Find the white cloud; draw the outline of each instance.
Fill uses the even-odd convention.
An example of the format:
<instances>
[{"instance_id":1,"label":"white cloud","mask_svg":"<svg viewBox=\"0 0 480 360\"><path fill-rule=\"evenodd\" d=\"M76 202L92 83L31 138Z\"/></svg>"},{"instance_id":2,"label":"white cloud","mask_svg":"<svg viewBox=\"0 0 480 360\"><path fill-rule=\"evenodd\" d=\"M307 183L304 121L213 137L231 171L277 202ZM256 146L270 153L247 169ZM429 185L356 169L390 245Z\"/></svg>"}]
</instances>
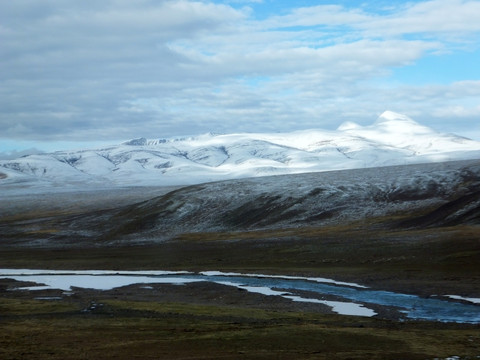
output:
<instances>
[{"instance_id":1,"label":"white cloud","mask_svg":"<svg viewBox=\"0 0 480 360\"><path fill-rule=\"evenodd\" d=\"M384 37L394 35L402 35L414 33L429 33L429 34L457 32L467 33L480 31L480 23L478 19L480 12L480 1L452 0L432 0L417 2L393 3L388 12L376 14L366 12L363 8L351 9L338 5L324 5L300 8L292 11L291 14L269 18L266 23L270 27L287 28L297 26L307 27L311 26L340 27L366 31L368 33L356 36L362 36L366 35Z\"/></svg>"},{"instance_id":2,"label":"white cloud","mask_svg":"<svg viewBox=\"0 0 480 360\"><path fill-rule=\"evenodd\" d=\"M411 3L406 6L404 10L386 17L377 17L362 25L361 27L372 31L376 31L388 34L433 33L469 33L473 31L480 31L480 23L478 19L480 15L480 2L476 1L452 0L433 0L416 3Z\"/></svg>"},{"instance_id":3,"label":"white cloud","mask_svg":"<svg viewBox=\"0 0 480 360\"><path fill-rule=\"evenodd\" d=\"M472 100L479 95L477 79L440 86L426 85L407 86L399 79L389 82L393 68L410 65L429 54L452 51L469 43L478 46L475 40L480 30L480 1L440 0L406 3L378 13L370 12L367 7L347 8L332 4L294 9L289 13L257 21L252 14L254 1L239 1L253 7L239 10L230 6L202 1L173 0L161 1L143 0L134 2L123 0L68 2L59 0L0 2L0 125L3 136L34 139L124 139L142 136L164 136L209 131L266 131L316 127L335 127L344 120L369 122L386 108L418 116L418 120L439 124L458 118L465 119L454 124L465 126L478 114L478 105Z\"/></svg>"},{"instance_id":4,"label":"white cloud","mask_svg":"<svg viewBox=\"0 0 480 360\"><path fill-rule=\"evenodd\" d=\"M290 14L281 16L276 16L269 19L265 22L268 27L275 28L275 27L284 28L298 26L332 26L339 25L350 26L371 20L371 16L365 13L360 9L347 9L339 5L320 5L318 6L304 7L293 10Z\"/></svg>"}]
</instances>

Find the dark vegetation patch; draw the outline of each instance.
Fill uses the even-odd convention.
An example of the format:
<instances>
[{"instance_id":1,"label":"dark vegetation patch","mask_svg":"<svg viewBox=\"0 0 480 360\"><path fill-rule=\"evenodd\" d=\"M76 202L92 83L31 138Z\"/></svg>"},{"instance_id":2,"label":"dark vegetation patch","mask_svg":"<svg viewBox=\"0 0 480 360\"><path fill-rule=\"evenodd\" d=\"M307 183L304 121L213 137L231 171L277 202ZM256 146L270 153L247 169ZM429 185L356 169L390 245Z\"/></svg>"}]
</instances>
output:
<instances>
[{"instance_id":1,"label":"dark vegetation patch","mask_svg":"<svg viewBox=\"0 0 480 360\"><path fill-rule=\"evenodd\" d=\"M156 358L167 359L194 358L223 359L227 358L286 359L421 359L445 358L454 354L466 358L476 356L480 351L479 326L408 321L400 323L389 320L325 314L312 308L297 309L269 303L272 298L231 289L224 294L217 285L205 290L200 283L193 286L169 286L152 284L152 289L131 286L104 292L75 289L75 293L60 300L36 300L26 297L19 299L12 296L13 292L0 292L0 307L2 311L0 353L1 359L111 359ZM203 300L209 303L196 302L198 291L203 291ZM165 292L169 292L170 300L161 298ZM246 300L251 294L254 301Z\"/></svg>"},{"instance_id":2,"label":"dark vegetation patch","mask_svg":"<svg viewBox=\"0 0 480 360\"><path fill-rule=\"evenodd\" d=\"M402 221L399 225L401 227L415 227L448 226L464 224L480 224L480 191L473 191L458 197L446 203L423 215Z\"/></svg>"},{"instance_id":3,"label":"dark vegetation patch","mask_svg":"<svg viewBox=\"0 0 480 360\"><path fill-rule=\"evenodd\" d=\"M227 211L219 216L219 223L224 227L233 229L246 229L271 225L285 220L294 218L306 211L300 208L292 209L292 207L301 204L301 199L295 199L291 197L284 199L279 195L273 195L264 194L242 204L238 207Z\"/></svg>"},{"instance_id":4,"label":"dark vegetation patch","mask_svg":"<svg viewBox=\"0 0 480 360\"><path fill-rule=\"evenodd\" d=\"M300 223L308 224L309 223L330 219L334 218L342 209L343 208L335 208L337 209L333 209L322 211L316 214L312 215L305 219L297 221Z\"/></svg>"},{"instance_id":5,"label":"dark vegetation patch","mask_svg":"<svg viewBox=\"0 0 480 360\"><path fill-rule=\"evenodd\" d=\"M438 197L444 197L446 193L444 186L433 180L430 180L426 182L420 179L415 183L407 186L395 188L386 195L386 200L391 201L408 201L423 200Z\"/></svg>"}]
</instances>

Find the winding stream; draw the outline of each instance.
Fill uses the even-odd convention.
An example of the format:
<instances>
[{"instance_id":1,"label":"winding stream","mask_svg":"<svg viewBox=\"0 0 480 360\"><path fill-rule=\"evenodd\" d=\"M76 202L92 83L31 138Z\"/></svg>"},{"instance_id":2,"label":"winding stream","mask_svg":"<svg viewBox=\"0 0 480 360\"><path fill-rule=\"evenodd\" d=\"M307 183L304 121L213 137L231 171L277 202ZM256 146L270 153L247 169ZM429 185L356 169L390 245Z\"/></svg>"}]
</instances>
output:
<instances>
[{"instance_id":1,"label":"winding stream","mask_svg":"<svg viewBox=\"0 0 480 360\"><path fill-rule=\"evenodd\" d=\"M40 285L26 288L18 288L22 290L58 289L69 291L72 287L89 288L103 290L134 284L165 283L176 284L204 281L212 282L228 286L232 286L249 291L271 296L280 296L295 301L321 303L330 306L332 310L340 314L363 316L373 316L377 313L368 306L373 304L398 308L407 318L445 322L480 323L480 306L473 303L479 299L473 299L472 304L461 302L443 300L439 298L422 298L417 296L386 291L372 290L358 284L339 282L330 279L283 276L273 276L258 274L223 273L214 271L198 273L158 271L59 271L15 269L0 269L0 278L9 278L21 281L30 281ZM316 298L318 297L306 298L298 295L298 291L308 291L319 295L332 295L342 299L338 301L329 301Z\"/></svg>"}]
</instances>

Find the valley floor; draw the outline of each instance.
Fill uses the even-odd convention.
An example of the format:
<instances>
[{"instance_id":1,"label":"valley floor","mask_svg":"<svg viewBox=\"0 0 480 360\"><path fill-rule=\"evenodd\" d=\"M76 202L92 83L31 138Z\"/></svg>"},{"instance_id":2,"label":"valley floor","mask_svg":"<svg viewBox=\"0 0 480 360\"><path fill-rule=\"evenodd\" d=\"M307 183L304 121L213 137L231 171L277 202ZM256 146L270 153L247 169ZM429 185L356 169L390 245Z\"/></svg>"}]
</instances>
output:
<instances>
[{"instance_id":1,"label":"valley floor","mask_svg":"<svg viewBox=\"0 0 480 360\"><path fill-rule=\"evenodd\" d=\"M480 359L480 325L395 320L385 313L379 318L350 317L332 314L324 306L289 302L258 294L251 294L231 288L202 284L179 286L158 285L152 294L135 285L108 291L76 289L73 295L55 299L59 294L51 290L40 293L11 290L20 284L0 278L0 359L211 359L251 358L256 359L442 359L453 356L463 359ZM289 275L316 276L357 283L374 288L426 296L450 294L480 299L480 227L473 225L442 227L390 229L380 225L395 219L379 219L326 226L250 231L194 233L179 234L170 240L131 245L113 245L84 242L73 247L12 245L2 240L0 244L0 262L2 268L144 270L212 270ZM124 191L103 198L94 193L81 195L78 202L68 195L49 194L35 199L18 197L11 203L6 197L0 223L13 218L26 222L40 212L52 217L64 211L80 214L148 198L153 194L161 194L163 189L135 189L136 194Z\"/></svg>"},{"instance_id":2,"label":"valley floor","mask_svg":"<svg viewBox=\"0 0 480 360\"><path fill-rule=\"evenodd\" d=\"M6 291L13 283L2 281L0 285L0 306L2 313L0 320L0 358L5 359L247 359L444 359L455 355L462 359L476 359L480 351L480 327L476 325L409 321L401 322L386 319L331 315L321 307L281 301L277 298L251 294L232 289L228 290L206 284L180 286L156 285L147 290L137 285L106 291L99 291L75 289L72 295L56 300L57 293L51 291L33 296L27 291Z\"/></svg>"}]
</instances>

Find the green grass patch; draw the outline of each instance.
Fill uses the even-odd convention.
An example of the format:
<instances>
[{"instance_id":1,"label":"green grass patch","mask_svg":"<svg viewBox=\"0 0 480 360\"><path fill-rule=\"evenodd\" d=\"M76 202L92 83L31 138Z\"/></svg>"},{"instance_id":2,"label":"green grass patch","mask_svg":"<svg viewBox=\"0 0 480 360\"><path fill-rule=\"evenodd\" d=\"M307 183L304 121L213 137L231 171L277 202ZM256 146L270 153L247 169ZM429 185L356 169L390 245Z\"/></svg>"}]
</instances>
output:
<instances>
[{"instance_id":1,"label":"green grass patch","mask_svg":"<svg viewBox=\"0 0 480 360\"><path fill-rule=\"evenodd\" d=\"M0 359L26 358L31 359L174 359L180 358L199 359L205 358L212 359L238 358L259 359L425 359L437 357L444 358L451 355L472 356L480 354L480 334L479 327L429 323L425 322L397 323L384 320L316 314L305 312L275 312L258 309L243 309L233 306L203 306L188 304L111 300L105 300L102 312L88 314L74 313L53 314L49 317L27 316L0 322Z\"/></svg>"},{"instance_id":2,"label":"green grass patch","mask_svg":"<svg viewBox=\"0 0 480 360\"><path fill-rule=\"evenodd\" d=\"M36 300L22 299L4 298L0 298L0 314L7 315L24 315L47 314L78 311L79 307L75 304L54 300Z\"/></svg>"}]
</instances>

